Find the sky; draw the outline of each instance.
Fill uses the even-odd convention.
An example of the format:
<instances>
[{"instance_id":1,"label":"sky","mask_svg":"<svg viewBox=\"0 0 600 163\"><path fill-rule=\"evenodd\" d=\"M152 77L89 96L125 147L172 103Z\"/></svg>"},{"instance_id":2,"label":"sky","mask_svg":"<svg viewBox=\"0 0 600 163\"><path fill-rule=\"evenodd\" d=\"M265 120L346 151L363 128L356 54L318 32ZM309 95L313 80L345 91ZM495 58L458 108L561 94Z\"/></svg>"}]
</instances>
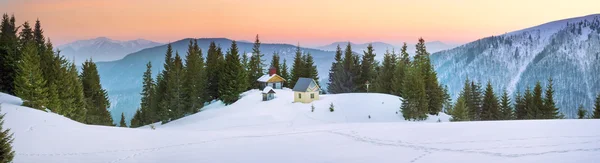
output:
<instances>
[{"instance_id":1,"label":"sky","mask_svg":"<svg viewBox=\"0 0 600 163\"><path fill-rule=\"evenodd\" d=\"M379 41L395 44L416 42L419 37L423 37L426 41L439 41L456 44L467 43L487 36L498 35L556 20L600 13L600 0L420 0L281 0L98 0L0 0L0 12L14 14L18 23L29 22L34 23L36 19L40 20L46 36L50 38L55 45L59 45L82 39L89 39L103 36L119 40L131 40L141 38L165 43L172 42L185 38L198 38L223 37L238 40L253 40L258 33L262 42L299 44L303 46L317 46L339 41L349 41L359 43Z\"/></svg>"}]
</instances>

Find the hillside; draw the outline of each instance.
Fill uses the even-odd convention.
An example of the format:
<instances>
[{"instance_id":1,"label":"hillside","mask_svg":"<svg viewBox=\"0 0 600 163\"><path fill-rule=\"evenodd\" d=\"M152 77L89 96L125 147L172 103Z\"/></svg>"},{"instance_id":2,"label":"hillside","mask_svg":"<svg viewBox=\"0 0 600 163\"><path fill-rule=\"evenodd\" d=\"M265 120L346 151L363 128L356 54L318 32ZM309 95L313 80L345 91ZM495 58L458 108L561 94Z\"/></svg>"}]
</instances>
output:
<instances>
[{"instance_id":1,"label":"hillside","mask_svg":"<svg viewBox=\"0 0 600 163\"><path fill-rule=\"evenodd\" d=\"M147 48L162 45L163 44L147 40L141 39L125 41L114 40L109 38L103 37L100 37L92 39L84 40L79 40L56 47L62 52L60 54L65 56L69 60L75 61L76 64L79 65L87 59L91 58L95 61L112 61L121 59L128 54Z\"/></svg>"},{"instance_id":2,"label":"hillside","mask_svg":"<svg viewBox=\"0 0 600 163\"><path fill-rule=\"evenodd\" d=\"M145 49L128 55L120 60L109 62L98 62L97 64L102 86L108 91L111 104L110 109L113 119L120 119L120 115L123 111L127 119L131 119L135 111L139 106L141 96L140 95L142 84L142 77L143 73L146 69L146 63L152 62L153 67L152 72L155 77L163 68L165 54L167 45L163 45ZM267 68L274 52L278 52L282 62L285 58L289 67L291 68L296 49L296 45L262 43L260 47L264 62ZM322 84L326 81L330 66L333 61L334 52L305 48L300 48L304 52L311 53L317 66ZM231 40L223 38L204 38L198 39L198 43L203 52L205 58L206 52L211 41L213 41L222 48L224 53L231 45ZM186 55L187 50L190 39L185 39L170 43L174 51L178 51L182 57ZM252 51L253 43L243 42L237 42L238 48L241 53L245 52L249 55Z\"/></svg>"},{"instance_id":3,"label":"hillside","mask_svg":"<svg viewBox=\"0 0 600 163\"><path fill-rule=\"evenodd\" d=\"M0 101L5 119L5 128L10 128L16 138L13 144L16 154L14 162L91 162L129 163L138 162L356 162L488 162L492 160L496 162L593 162L600 159L600 130L594 130L589 127L600 125L600 120L495 121L491 122L445 122L448 116L431 117L425 122L406 122L398 115L394 113L399 107L398 97L380 94L346 94L322 96L321 100L315 102L315 112L310 112L310 104L291 103L290 90L279 90L275 99L267 102L260 101L259 91L254 90L245 93L241 100L227 107L216 101L201 112L158 127L155 131L148 128L137 129L84 125L58 115L15 105L21 102L18 98L0 93ZM327 107L331 101L336 107L335 112L328 112ZM444 122L436 123L438 117ZM367 114L373 117L369 120Z\"/></svg>"},{"instance_id":4,"label":"hillside","mask_svg":"<svg viewBox=\"0 0 600 163\"><path fill-rule=\"evenodd\" d=\"M569 117L575 117L578 104L583 104L585 108L590 109L594 98L600 91L600 45L600 15L591 15L587 16L552 22L538 26L501 35L484 38L453 49L432 54L431 58L436 68L440 82L449 86L449 91L455 99L463 86L464 80L468 77L473 80L485 83L491 80L495 90L500 91L506 89L513 95L517 92L523 92L528 86L532 87L539 80L544 86L550 77L554 79L555 99L560 111Z\"/></svg>"}]
</instances>

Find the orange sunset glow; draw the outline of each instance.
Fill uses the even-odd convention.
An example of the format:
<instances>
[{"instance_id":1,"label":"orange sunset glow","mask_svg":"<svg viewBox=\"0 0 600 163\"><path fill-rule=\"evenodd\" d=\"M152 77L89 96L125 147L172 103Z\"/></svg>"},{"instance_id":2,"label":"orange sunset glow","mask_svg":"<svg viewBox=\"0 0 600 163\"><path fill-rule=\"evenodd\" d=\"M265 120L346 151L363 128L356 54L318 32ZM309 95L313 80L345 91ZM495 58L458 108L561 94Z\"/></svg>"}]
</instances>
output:
<instances>
[{"instance_id":1,"label":"orange sunset glow","mask_svg":"<svg viewBox=\"0 0 600 163\"><path fill-rule=\"evenodd\" d=\"M514 0L492 1L470 0L436 0L418 1L396 0L305 0L301 1L253 0L179 0L175 1L151 0L0 0L0 12L16 15L18 24L28 21L32 22L39 18L42 22L46 35L56 44L62 44L76 40L103 36L122 40L142 38L162 42L167 42L192 37L223 37L241 40L252 40L255 34L260 34L264 42L299 43L308 46L315 46L338 41L368 42L373 41L383 41L398 44L404 41L413 42L422 37L429 41L440 41L454 43L466 43L483 37L500 34L555 20L598 13L599 0L579 0L567 3L563 0Z\"/></svg>"}]
</instances>

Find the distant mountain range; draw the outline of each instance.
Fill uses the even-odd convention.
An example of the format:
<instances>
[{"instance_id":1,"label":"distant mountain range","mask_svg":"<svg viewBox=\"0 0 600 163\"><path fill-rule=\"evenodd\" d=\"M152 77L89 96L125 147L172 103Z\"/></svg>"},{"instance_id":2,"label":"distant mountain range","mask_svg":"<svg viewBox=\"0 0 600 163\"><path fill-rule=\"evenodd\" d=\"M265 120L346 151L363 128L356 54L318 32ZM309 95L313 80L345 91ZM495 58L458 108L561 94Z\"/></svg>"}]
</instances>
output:
<instances>
[{"instance_id":1,"label":"distant mountain range","mask_svg":"<svg viewBox=\"0 0 600 163\"><path fill-rule=\"evenodd\" d=\"M381 61L386 50L390 51L395 50L397 54L403 45L393 45L388 43L382 42L375 42L359 44L350 42L354 52L362 55L364 50L365 52L368 45L371 43L377 54L376 59ZM454 44L448 44L438 41L431 42L426 42L426 45L428 52L432 53L450 49L459 46ZM344 50L348 42L336 42L323 46L315 47L318 49L328 51L335 51L338 45ZM415 51L415 44L407 44L407 50L409 54L413 55Z\"/></svg>"},{"instance_id":2,"label":"distant mountain range","mask_svg":"<svg viewBox=\"0 0 600 163\"><path fill-rule=\"evenodd\" d=\"M491 80L497 95L505 88L513 95L518 91L523 92L527 86L532 86L539 80L545 85L549 77L554 78L555 98L556 102L562 113L572 118L575 114L578 105L583 104L587 109L591 109L593 99L600 89L600 45L600 14L557 21L530 28L501 35L484 38L458 47L446 50L454 45L445 44L441 42L428 42L426 45L436 69L440 83L447 85L454 100L463 87L463 83L466 78L484 83ZM162 69L167 45L161 45L134 52L119 60L107 62L98 62L98 68L101 78L101 83L108 91L111 103L111 113L115 119L119 119L119 114L123 111L129 120L135 111L139 107L142 77L147 62L152 62L154 77ZM332 62L336 46L346 47L347 42L338 42L316 48L300 48L304 52L310 52L314 57L321 80L319 81L325 88L329 69ZM264 62L267 66L274 52L278 52L281 56L291 66L296 47L289 44L281 44L263 43L261 47ZM197 40L205 55L210 42L213 41L222 47L224 51L230 46L232 40L224 38L202 38ZM387 48L399 50L399 46L381 42L372 42L379 60ZM189 39L184 39L172 43L173 49L184 57ZM251 41L238 41L240 52L250 53L253 45ZM368 44L352 44L354 52L361 55ZM414 45L409 45L409 53L414 53Z\"/></svg>"},{"instance_id":3,"label":"distant mountain range","mask_svg":"<svg viewBox=\"0 0 600 163\"><path fill-rule=\"evenodd\" d=\"M440 82L449 86L449 90L453 97L457 96L462 88L464 81L467 77L472 80L479 81L483 84L491 80L495 90L499 94L504 88L514 95L518 91L523 92L528 86L532 88L537 81L545 85L548 78L553 77L556 103L561 112L571 118L575 117L578 105L582 104L586 109L591 110L594 98L600 91L600 14L556 21L498 36L487 37L461 46L453 49L432 54L432 60L435 65Z\"/></svg>"},{"instance_id":4,"label":"distant mountain range","mask_svg":"<svg viewBox=\"0 0 600 163\"><path fill-rule=\"evenodd\" d=\"M140 95L142 84L142 76L146 68L145 64L151 62L153 67L152 70L154 77L162 70L164 62L164 56L168 45L161 45L155 47L144 49L128 55L121 60L106 62L97 62L98 69L101 79L101 84L108 92L111 104L111 113L114 119L120 119L121 112L125 112L126 119L131 119L135 111L139 106L141 96ZM280 53L281 60L286 59L289 66L291 68L296 49L296 45L262 43L260 50L264 54L263 61L268 66L274 52ZM302 52L309 53L314 57L315 63L321 79L321 83L326 83L329 69L333 60L334 52L308 48L301 48ZM224 53L231 45L232 40L224 38L200 38L198 42L205 58L209 44L213 41L222 48ZM178 52L183 58L186 54L190 39L188 38L171 43L173 50ZM237 42L239 51L248 55L252 52L253 43L246 41Z\"/></svg>"},{"instance_id":5,"label":"distant mountain range","mask_svg":"<svg viewBox=\"0 0 600 163\"><path fill-rule=\"evenodd\" d=\"M83 62L87 59L93 59L93 61L112 61L121 59L128 54L147 48L161 45L163 44L147 40L141 39L126 41L113 40L109 38L103 37L99 37L94 39L84 40L80 40L72 42L67 44L61 45L56 48L61 51L61 55L65 56L68 60L74 60L78 65Z\"/></svg>"}]
</instances>

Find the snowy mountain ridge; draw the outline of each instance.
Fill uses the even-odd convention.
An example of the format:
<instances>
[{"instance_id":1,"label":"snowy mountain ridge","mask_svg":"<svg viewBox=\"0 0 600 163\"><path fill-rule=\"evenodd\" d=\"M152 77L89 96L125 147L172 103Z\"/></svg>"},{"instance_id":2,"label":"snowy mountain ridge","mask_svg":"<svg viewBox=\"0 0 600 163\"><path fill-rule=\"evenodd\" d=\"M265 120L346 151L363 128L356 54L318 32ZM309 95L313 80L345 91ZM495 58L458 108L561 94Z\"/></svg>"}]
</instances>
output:
<instances>
[{"instance_id":1,"label":"snowy mountain ridge","mask_svg":"<svg viewBox=\"0 0 600 163\"><path fill-rule=\"evenodd\" d=\"M100 37L92 39L75 41L67 44L61 45L56 48L61 51L61 55L63 55L70 60L74 60L77 64L81 63L87 59L91 58L95 61L110 61L117 60L122 58L128 54L147 48L157 46L162 44L144 39L140 39L125 41L115 40L105 37Z\"/></svg>"},{"instance_id":2,"label":"snowy mountain ridge","mask_svg":"<svg viewBox=\"0 0 600 163\"><path fill-rule=\"evenodd\" d=\"M496 93L500 94L503 89L514 95L518 92L524 92L527 86L532 87L539 80L544 86L550 77L554 79L555 96L559 109L568 117L574 117L578 105L583 104L587 109L591 109L594 96L600 92L600 76L598 72L600 65L599 55L600 51L600 14L556 21L498 36L487 37L461 46L453 49L432 54L432 60L436 67L441 83L448 85L451 94L456 97L462 88L464 81L467 77L485 84L488 80L492 81Z\"/></svg>"}]
</instances>

